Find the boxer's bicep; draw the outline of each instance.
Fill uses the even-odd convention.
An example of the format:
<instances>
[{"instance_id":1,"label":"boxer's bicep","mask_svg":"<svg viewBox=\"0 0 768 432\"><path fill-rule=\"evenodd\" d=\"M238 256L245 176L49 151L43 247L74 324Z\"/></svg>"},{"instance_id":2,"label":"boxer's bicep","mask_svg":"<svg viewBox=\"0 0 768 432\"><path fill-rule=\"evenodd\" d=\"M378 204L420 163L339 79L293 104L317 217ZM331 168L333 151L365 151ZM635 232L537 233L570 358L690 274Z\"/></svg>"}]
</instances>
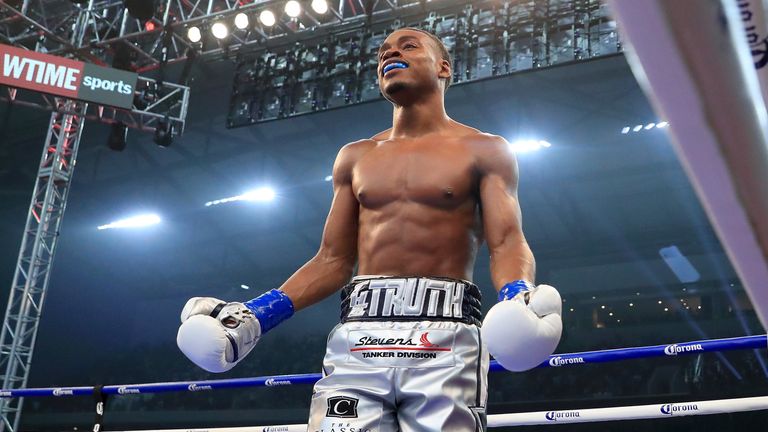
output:
<instances>
[{"instance_id":1,"label":"boxer's bicep","mask_svg":"<svg viewBox=\"0 0 768 432\"><path fill-rule=\"evenodd\" d=\"M522 235L522 216L517 197L517 187L518 181L517 164L513 154L505 149L495 149L484 156L485 160L481 166L480 189L480 201L485 237L491 251L511 241L518 240Z\"/></svg>"},{"instance_id":2,"label":"boxer's bicep","mask_svg":"<svg viewBox=\"0 0 768 432\"><path fill-rule=\"evenodd\" d=\"M534 280L535 262L522 230L522 216L517 194L518 184L518 170L516 160L506 141L498 137L493 143L488 143L479 154L478 165L480 175L479 192L483 227L491 258L491 277L497 289L506 283L517 279Z\"/></svg>"},{"instance_id":3,"label":"boxer's bicep","mask_svg":"<svg viewBox=\"0 0 768 432\"><path fill-rule=\"evenodd\" d=\"M334 164L333 175L333 183L334 193L329 212L324 227L318 253L291 276L281 287L293 302L296 311L316 303L336 291L347 283L353 272L357 254L358 204L352 189L351 174L357 151L354 145L346 145L339 153Z\"/></svg>"},{"instance_id":4,"label":"boxer's bicep","mask_svg":"<svg viewBox=\"0 0 768 432\"><path fill-rule=\"evenodd\" d=\"M347 162L342 160L344 156L340 153L334 166L333 179L334 194L323 232L320 249L318 255L327 259L337 259L348 260L350 266L354 265L356 254L359 205L352 188L351 177L351 168Z\"/></svg>"}]
</instances>

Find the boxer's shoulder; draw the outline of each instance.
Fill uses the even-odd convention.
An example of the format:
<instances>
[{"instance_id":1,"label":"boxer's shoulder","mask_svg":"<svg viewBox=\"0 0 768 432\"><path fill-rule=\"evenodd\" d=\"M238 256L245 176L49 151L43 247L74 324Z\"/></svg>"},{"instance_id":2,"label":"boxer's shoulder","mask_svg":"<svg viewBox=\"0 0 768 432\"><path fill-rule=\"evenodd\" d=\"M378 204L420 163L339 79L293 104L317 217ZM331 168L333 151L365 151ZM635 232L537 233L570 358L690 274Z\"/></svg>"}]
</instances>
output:
<instances>
[{"instance_id":1,"label":"boxer's shoulder","mask_svg":"<svg viewBox=\"0 0 768 432\"><path fill-rule=\"evenodd\" d=\"M358 160L367 152L376 147L377 143L374 139L364 139L351 142L345 145L339 150L334 167L334 178L338 181L342 181L347 182L351 180L351 174L354 167Z\"/></svg>"}]
</instances>

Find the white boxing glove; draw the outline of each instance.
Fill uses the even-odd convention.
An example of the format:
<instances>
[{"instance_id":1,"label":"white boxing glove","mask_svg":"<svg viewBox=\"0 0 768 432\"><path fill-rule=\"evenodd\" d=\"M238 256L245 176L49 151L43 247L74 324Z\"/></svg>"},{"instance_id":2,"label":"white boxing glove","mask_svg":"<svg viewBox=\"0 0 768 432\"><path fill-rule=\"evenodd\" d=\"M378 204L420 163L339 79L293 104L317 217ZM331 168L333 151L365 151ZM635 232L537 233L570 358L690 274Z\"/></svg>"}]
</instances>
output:
<instances>
[{"instance_id":1,"label":"white boxing glove","mask_svg":"<svg viewBox=\"0 0 768 432\"><path fill-rule=\"evenodd\" d=\"M504 286L499 293L500 302L492 307L486 315L481 328L481 334L491 355L507 370L518 372L531 369L543 362L553 353L559 342L562 332L562 301L557 289L548 285L540 285L535 288L525 281L516 281Z\"/></svg>"},{"instance_id":2,"label":"white boxing glove","mask_svg":"<svg viewBox=\"0 0 768 432\"><path fill-rule=\"evenodd\" d=\"M282 291L274 289L244 303L235 302L227 303L215 298L205 297L196 297L189 300L181 312L181 324L177 335L177 344L183 353L194 363L209 372L225 372L231 369L252 350L262 335L293 315L294 307L290 298Z\"/></svg>"},{"instance_id":3,"label":"white boxing glove","mask_svg":"<svg viewBox=\"0 0 768 432\"><path fill-rule=\"evenodd\" d=\"M198 298L189 299L181 315L182 322L177 335L177 344L182 352L196 365L207 371L216 373L225 372L231 369L251 351L261 336L261 327L259 322L248 308L242 303L226 303L214 298Z\"/></svg>"}]
</instances>

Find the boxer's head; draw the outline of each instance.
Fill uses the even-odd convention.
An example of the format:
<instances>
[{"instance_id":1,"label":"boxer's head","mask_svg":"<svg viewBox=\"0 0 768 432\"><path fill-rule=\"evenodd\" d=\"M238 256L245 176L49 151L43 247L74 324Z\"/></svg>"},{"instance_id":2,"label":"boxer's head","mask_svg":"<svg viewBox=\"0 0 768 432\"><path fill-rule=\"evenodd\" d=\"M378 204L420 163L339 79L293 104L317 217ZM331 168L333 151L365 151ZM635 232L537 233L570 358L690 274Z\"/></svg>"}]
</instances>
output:
<instances>
[{"instance_id":1,"label":"boxer's head","mask_svg":"<svg viewBox=\"0 0 768 432\"><path fill-rule=\"evenodd\" d=\"M378 54L378 75L380 90L385 97L394 103L404 99L409 99L408 94L412 96L415 91L420 92L436 90L445 91L451 85L452 76L450 55L442 42L434 35L426 31L413 28L403 28L392 32L381 45Z\"/></svg>"}]
</instances>

